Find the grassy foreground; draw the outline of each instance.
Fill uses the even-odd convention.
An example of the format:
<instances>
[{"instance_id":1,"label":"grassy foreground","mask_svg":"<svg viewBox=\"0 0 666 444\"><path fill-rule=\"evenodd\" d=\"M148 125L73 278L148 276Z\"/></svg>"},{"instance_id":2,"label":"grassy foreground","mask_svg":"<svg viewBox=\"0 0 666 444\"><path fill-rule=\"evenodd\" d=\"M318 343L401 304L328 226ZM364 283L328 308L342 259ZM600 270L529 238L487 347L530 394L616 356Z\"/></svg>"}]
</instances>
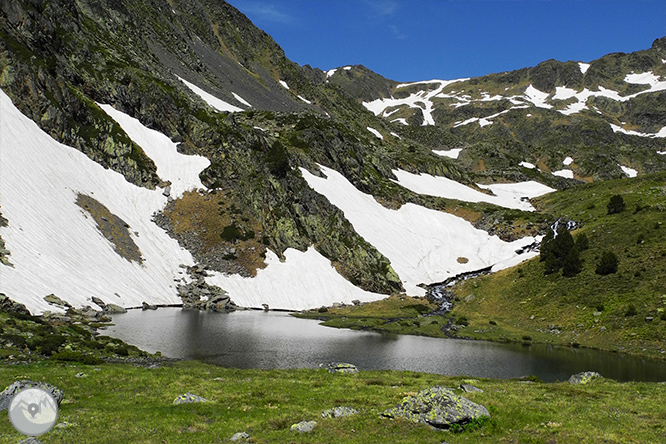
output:
<instances>
[{"instance_id":1,"label":"grassy foreground","mask_svg":"<svg viewBox=\"0 0 666 444\"><path fill-rule=\"evenodd\" d=\"M380 419L380 412L397 404L405 396L435 385L458 387L465 379L411 372L371 371L354 374L330 374L324 370L235 370L194 362L178 362L154 369L125 364L88 365L42 361L33 365L0 365L0 384L3 388L17 379L41 380L58 386L65 391L56 428L39 439L44 443L224 443L236 432L246 431L258 443L454 443L654 443L666 441L666 384L646 383L622 383L601 379L586 385L495 380L466 380L485 392L463 394L467 398L488 408L493 418L477 429L456 433L432 430L428 427L399 420ZM11 427L7 413L0 414L0 443L15 443L24 438ZM357 416L322 420L321 411L336 406L350 406L360 411ZM209 399L207 403L173 405L173 399L187 391ZM290 430L290 426L303 420L317 420L317 425L311 433L301 434Z\"/></svg>"}]
</instances>

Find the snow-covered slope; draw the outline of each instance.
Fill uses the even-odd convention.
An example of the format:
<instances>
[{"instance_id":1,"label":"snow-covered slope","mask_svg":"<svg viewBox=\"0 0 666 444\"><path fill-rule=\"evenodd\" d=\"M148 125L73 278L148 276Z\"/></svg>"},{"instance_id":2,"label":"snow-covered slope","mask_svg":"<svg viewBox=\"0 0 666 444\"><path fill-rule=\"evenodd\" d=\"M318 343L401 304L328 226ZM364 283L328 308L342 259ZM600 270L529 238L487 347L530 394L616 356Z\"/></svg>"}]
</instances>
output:
<instances>
[{"instance_id":1,"label":"snow-covered slope","mask_svg":"<svg viewBox=\"0 0 666 444\"><path fill-rule=\"evenodd\" d=\"M401 279L408 295L424 295L424 290L418 284L439 282L462 272L490 266L517 256L516 250L533 242L534 238L528 237L509 243L476 228L461 218L408 203L397 210L391 210L384 207L371 196L360 192L341 174L329 168L319 166L327 178L319 178L301 167L301 173L311 187L341 209L356 231L388 258ZM525 254L525 259L532 257Z\"/></svg>"},{"instance_id":2,"label":"snow-covered slope","mask_svg":"<svg viewBox=\"0 0 666 444\"><path fill-rule=\"evenodd\" d=\"M253 278L245 278L238 275L226 275L214 273L206 279L209 284L220 286L228 292L232 300L241 306L260 307L267 303L271 308L290 309L306 309L339 302L350 304L354 299L364 302L382 299L387 295L368 292L356 287L340 275L326 258L316 251L314 247L310 247L305 253L294 249L287 249L284 253L285 261L281 262L272 251L268 250L266 256L267 267L257 271L257 276Z\"/></svg>"},{"instance_id":3,"label":"snow-covered slope","mask_svg":"<svg viewBox=\"0 0 666 444\"><path fill-rule=\"evenodd\" d=\"M16 301L23 303L33 312L55 309L44 301L43 297L52 293L75 306L88 305L92 296L123 306L138 306L143 301L166 304L181 303L173 279L183 277L179 264L193 265L193 257L151 221L152 214L165 206L166 199L161 190L150 190L130 184L120 174L105 169L80 152L57 142L47 135L31 120L19 112L4 92L0 92L0 151L2 170L0 177L0 205L9 225L0 229L14 267L0 265L0 291ZM132 239L141 252L143 263L128 260L116 253L112 244L98 229L93 218L75 203L79 194L90 196L126 222Z\"/></svg>"}]
</instances>

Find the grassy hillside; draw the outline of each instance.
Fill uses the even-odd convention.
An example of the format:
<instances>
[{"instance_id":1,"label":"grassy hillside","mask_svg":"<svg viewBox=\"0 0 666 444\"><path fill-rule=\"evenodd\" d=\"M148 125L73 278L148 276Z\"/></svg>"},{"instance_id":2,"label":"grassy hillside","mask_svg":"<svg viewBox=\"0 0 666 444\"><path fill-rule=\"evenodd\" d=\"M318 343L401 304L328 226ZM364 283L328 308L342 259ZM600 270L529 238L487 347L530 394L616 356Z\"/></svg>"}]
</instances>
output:
<instances>
[{"instance_id":1,"label":"grassy hillside","mask_svg":"<svg viewBox=\"0 0 666 444\"><path fill-rule=\"evenodd\" d=\"M619 383L601 379L586 385L528 383L524 381L478 380L410 372L371 371L354 374L331 374L324 370L235 370L192 362L181 362L158 368L147 368L124 364L104 364L93 366L78 364L61 365L46 361L26 366L0 366L0 386L5 387L16 379L44 380L61 388L65 392L56 427L39 439L45 443L87 443L93 436L96 443L225 443L237 432L247 432L255 443L281 442L304 443L436 443L523 442L612 443L661 442L665 435L666 405L662 401L666 393L666 385L651 383ZM436 430L402 420L381 419L381 412L398 404L403 397L436 385L455 387L466 382L482 389L484 393L462 393L464 397L486 406L492 417L478 428L457 433ZM11 427L7 414L0 415L0 443L15 443L24 438ZM321 412L336 405L356 408L360 414L344 418L322 419ZM207 403L173 405L174 398L188 392L207 398ZM305 420L316 420L317 424L312 432L301 434L290 430L290 425Z\"/></svg>"},{"instance_id":2,"label":"grassy hillside","mask_svg":"<svg viewBox=\"0 0 666 444\"><path fill-rule=\"evenodd\" d=\"M454 316L466 316L470 324L458 332L462 336L486 339L502 339L578 345L664 358L666 331L666 284L663 279L666 268L666 174L659 173L634 179L626 179L581 185L537 199L536 206L554 219L561 217L577 221L581 227L572 233L574 237L584 233L589 240L589 249L581 252L582 272L572 277L564 277L561 272L545 275L543 262L536 258L511 269L465 282L454 289L459 300L453 311ZM604 251L612 251L618 258L618 272L605 275L596 274L596 268ZM624 212L608 214L607 205L612 195L621 195L625 203Z\"/></svg>"}]
</instances>

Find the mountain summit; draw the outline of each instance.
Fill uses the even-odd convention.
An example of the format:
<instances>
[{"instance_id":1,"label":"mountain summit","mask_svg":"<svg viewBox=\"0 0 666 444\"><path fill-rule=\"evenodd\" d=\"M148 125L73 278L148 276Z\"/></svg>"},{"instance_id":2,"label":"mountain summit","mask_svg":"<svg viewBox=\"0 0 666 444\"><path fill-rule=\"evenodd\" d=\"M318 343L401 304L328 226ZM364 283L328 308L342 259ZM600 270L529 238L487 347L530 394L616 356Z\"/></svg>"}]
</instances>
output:
<instances>
[{"instance_id":1,"label":"mountain summit","mask_svg":"<svg viewBox=\"0 0 666 444\"><path fill-rule=\"evenodd\" d=\"M124 305L191 303L211 306L229 296L239 306L300 309L340 302L375 300L394 293L424 295L423 284L440 282L459 273L486 267L506 268L536 254L520 252L546 230L549 221L535 212L527 199L577 183L664 170L666 40L657 40L651 49L632 54L613 54L589 63L548 61L534 68L473 79L398 84L357 65L326 72L288 61L279 45L230 5L213 0L36 2L3 0L0 12L0 143L2 170L0 177L0 292L38 312L96 303Z\"/></svg>"}]
</instances>

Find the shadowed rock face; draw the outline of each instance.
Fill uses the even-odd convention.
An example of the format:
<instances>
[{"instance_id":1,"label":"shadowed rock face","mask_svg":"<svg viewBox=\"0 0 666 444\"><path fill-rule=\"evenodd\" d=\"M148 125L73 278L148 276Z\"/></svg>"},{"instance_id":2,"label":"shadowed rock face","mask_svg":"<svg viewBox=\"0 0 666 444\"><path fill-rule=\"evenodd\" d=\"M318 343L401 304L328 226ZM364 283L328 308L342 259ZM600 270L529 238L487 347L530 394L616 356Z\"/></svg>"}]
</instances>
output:
<instances>
[{"instance_id":1,"label":"shadowed rock face","mask_svg":"<svg viewBox=\"0 0 666 444\"><path fill-rule=\"evenodd\" d=\"M490 416L488 410L482 405L475 403L457 395L450 389L437 386L422 391L415 395L404 398L401 404L382 413L382 416L389 418L403 418L411 421L429 425L438 428L449 429L453 424L463 425L483 416Z\"/></svg>"}]
</instances>

